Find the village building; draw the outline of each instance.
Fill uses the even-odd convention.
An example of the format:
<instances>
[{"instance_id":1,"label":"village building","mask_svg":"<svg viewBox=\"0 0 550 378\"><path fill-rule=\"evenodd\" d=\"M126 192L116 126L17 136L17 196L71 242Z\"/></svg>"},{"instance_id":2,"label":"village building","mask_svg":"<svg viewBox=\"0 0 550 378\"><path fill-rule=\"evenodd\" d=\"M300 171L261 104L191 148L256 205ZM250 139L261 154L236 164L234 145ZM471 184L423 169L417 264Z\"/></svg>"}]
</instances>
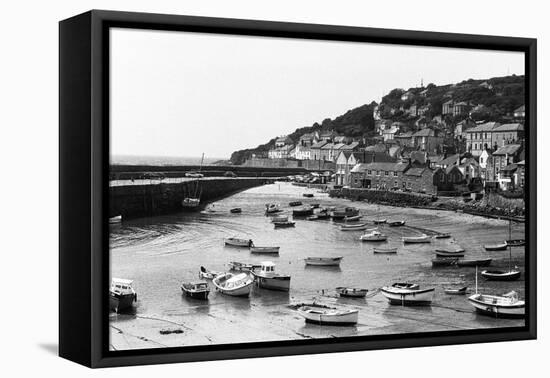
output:
<instances>
[{"instance_id":1,"label":"village building","mask_svg":"<svg viewBox=\"0 0 550 378\"><path fill-rule=\"evenodd\" d=\"M510 191L523 190L525 183L525 162L524 160L517 163L513 163L506 166L500 170L498 178L498 184L500 189L506 191Z\"/></svg>"},{"instance_id":2,"label":"village building","mask_svg":"<svg viewBox=\"0 0 550 378\"><path fill-rule=\"evenodd\" d=\"M437 194L438 189L434 181L438 177L434 175L434 171L427 167L422 167L418 168L411 168L406 171L403 176L402 182L402 186L405 190L420 193L433 194Z\"/></svg>"},{"instance_id":3,"label":"village building","mask_svg":"<svg viewBox=\"0 0 550 378\"><path fill-rule=\"evenodd\" d=\"M525 118L525 105L523 105L514 110L513 114L514 118L523 119Z\"/></svg>"},{"instance_id":4,"label":"village building","mask_svg":"<svg viewBox=\"0 0 550 378\"><path fill-rule=\"evenodd\" d=\"M467 118L463 120L459 122L458 122L454 129L454 137L461 140L466 138L466 131L476 126L476 123L471 118Z\"/></svg>"},{"instance_id":5,"label":"village building","mask_svg":"<svg viewBox=\"0 0 550 378\"><path fill-rule=\"evenodd\" d=\"M401 188L402 178L404 173L408 168L410 164L399 162L374 162L370 163L365 163L357 164L351 171L351 179L350 185L355 188L371 188L384 190L397 189Z\"/></svg>"},{"instance_id":6,"label":"village building","mask_svg":"<svg viewBox=\"0 0 550 378\"><path fill-rule=\"evenodd\" d=\"M268 152L268 158L271 159L286 159L291 157L290 154L293 149L294 151L294 145L292 144L287 144L276 148L270 149Z\"/></svg>"},{"instance_id":7,"label":"village building","mask_svg":"<svg viewBox=\"0 0 550 378\"><path fill-rule=\"evenodd\" d=\"M412 137L413 133L409 131L409 132L402 133L395 135L394 136L394 140L395 140L402 146L411 146L413 145L412 141Z\"/></svg>"},{"instance_id":8,"label":"village building","mask_svg":"<svg viewBox=\"0 0 550 378\"><path fill-rule=\"evenodd\" d=\"M505 167L511 164L516 163L522 160L523 154L523 150L521 145L517 144L509 144L498 149L492 154L492 158L490 161L491 167L487 167L491 174L489 178L490 181L498 181L499 175L501 170Z\"/></svg>"},{"instance_id":9,"label":"village building","mask_svg":"<svg viewBox=\"0 0 550 378\"><path fill-rule=\"evenodd\" d=\"M412 135L412 146L416 147L422 151L427 151L435 154L443 142L443 137L437 136L437 133L432 129L424 129L418 131Z\"/></svg>"},{"instance_id":10,"label":"village building","mask_svg":"<svg viewBox=\"0 0 550 378\"><path fill-rule=\"evenodd\" d=\"M383 130L382 133L383 139L384 141L393 140L395 135L398 131L399 129L393 126L391 128Z\"/></svg>"},{"instance_id":11,"label":"village building","mask_svg":"<svg viewBox=\"0 0 550 378\"><path fill-rule=\"evenodd\" d=\"M493 139L493 135L492 130L501 125L500 123L494 122L489 122L477 126L467 130L466 132L467 136L466 141L466 148L471 154L475 156L479 156L484 150L488 148L492 148L494 144Z\"/></svg>"},{"instance_id":12,"label":"village building","mask_svg":"<svg viewBox=\"0 0 550 378\"><path fill-rule=\"evenodd\" d=\"M282 137L278 137L275 141L275 148L279 148L284 146L293 144L293 142L291 138L287 136L280 136Z\"/></svg>"},{"instance_id":13,"label":"village building","mask_svg":"<svg viewBox=\"0 0 550 378\"><path fill-rule=\"evenodd\" d=\"M322 160L321 157L321 147L322 147L328 143L325 141L319 141L311 146L310 148L310 152L311 160Z\"/></svg>"},{"instance_id":14,"label":"village building","mask_svg":"<svg viewBox=\"0 0 550 378\"><path fill-rule=\"evenodd\" d=\"M519 123L512 123L508 124L505 124L495 127L492 131L493 146L501 147L509 144L515 144L519 142L524 139L524 128L523 124Z\"/></svg>"},{"instance_id":15,"label":"village building","mask_svg":"<svg viewBox=\"0 0 550 378\"><path fill-rule=\"evenodd\" d=\"M457 116L461 115L468 114L470 110L472 107L469 103L465 102L464 101L455 103L453 100L449 100L442 104L442 114L445 115L450 115Z\"/></svg>"}]
</instances>

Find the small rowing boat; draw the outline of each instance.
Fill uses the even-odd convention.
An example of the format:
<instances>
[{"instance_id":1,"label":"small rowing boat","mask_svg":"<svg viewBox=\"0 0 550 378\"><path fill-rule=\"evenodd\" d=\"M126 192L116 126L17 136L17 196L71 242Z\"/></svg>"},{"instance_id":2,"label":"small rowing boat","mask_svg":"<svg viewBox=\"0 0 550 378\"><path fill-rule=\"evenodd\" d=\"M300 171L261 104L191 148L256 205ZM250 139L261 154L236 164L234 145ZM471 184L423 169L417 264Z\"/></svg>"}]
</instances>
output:
<instances>
[{"instance_id":1,"label":"small rowing boat","mask_svg":"<svg viewBox=\"0 0 550 378\"><path fill-rule=\"evenodd\" d=\"M366 230L368 226L366 223L361 223L363 224L343 224L340 226L340 230L343 231L361 231Z\"/></svg>"},{"instance_id":2,"label":"small rowing boat","mask_svg":"<svg viewBox=\"0 0 550 378\"><path fill-rule=\"evenodd\" d=\"M293 210L293 212L292 214L294 217L307 216L313 215L314 210L313 209L311 206L304 206L304 207L297 209Z\"/></svg>"},{"instance_id":3,"label":"small rowing boat","mask_svg":"<svg viewBox=\"0 0 550 378\"><path fill-rule=\"evenodd\" d=\"M278 246L271 247L267 246L253 246L251 247L250 248L250 252L256 254L279 254L280 247Z\"/></svg>"},{"instance_id":4,"label":"small rowing boat","mask_svg":"<svg viewBox=\"0 0 550 378\"><path fill-rule=\"evenodd\" d=\"M495 281L511 281L516 280L521 276L521 272L517 270L511 270L507 271L501 270L485 270L480 273L486 280Z\"/></svg>"},{"instance_id":5,"label":"small rowing boat","mask_svg":"<svg viewBox=\"0 0 550 378\"><path fill-rule=\"evenodd\" d=\"M229 246L242 247L250 247L254 245L252 240L250 239L243 239L232 237L228 238L225 238L224 241L225 245Z\"/></svg>"},{"instance_id":6,"label":"small rowing boat","mask_svg":"<svg viewBox=\"0 0 550 378\"><path fill-rule=\"evenodd\" d=\"M433 259L432 260L432 267L451 266L456 264L458 260L458 258L450 257L437 257Z\"/></svg>"},{"instance_id":7,"label":"small rowing boat","mask_svg":"<svg viewBox=\"0 0 550 378\"><path fill-rule=\"evenodd\" d=\"M303 193L303 197L310 198L314 197L314 194L310 193Z\"/></svg>"},{"instance_id":8,"label":"small rowing boat","mask_svg":"<svg viewBox=\"0 0 550 378\"><path fill-rule=\"evenodd\" d=\"M188 296L195 299L199 299L206 300L208 297L210 291L206 282L184 282L181 287L182 292Z\"/></svg>"},{"instance_id":9,"label":"small rowing boat","mask_svg":"<svg viewBox=\"0 0 550 378\"><path fill-rule=\"evenodd\" d=\"M360 215L355 215L357 216L345 217L344 216L344 221L347 222L351 222L358 221L363 217Z\"/></svg>"},{"instance_id":10,"label":"small rowing boat","mask_svg":"<svg viewBox=\"0 0 550 378\"><path fill-rule=\"evenodd\" d=\"M378 254L393 254L397 253L397 248L374 248L373 251L373 253Z\"/></svg>"},{"instance_id":11,"label":"small rowing boat","mask_svg":"<svg viewBox=\"0 0 550 378\"><path fill-rule=\"evenodd\" d=\"M274 216L271 220L272 223L284 222L288 222L288 216L284 216L280 215L282 216Z\"/></svg>"},{"instance_id":12,"label":"small rowing boat","mask_svg":"<svg viewBox=\"0 0 550 378\"><path fill-rule=\"evenodd\" d=\"M333 210L331 215L332 219L336 220L340 220L345 218L346 217L351 217L359 215L359 211L357 208L351 207L346 207L342 209L337 209Z\"/></svg>"},{"instance_id":13,"label":"small rowing boat","mask_svg":"<svg viewBox=\"0 0 550 378\"><path fill-rule=\"evenodd\" d=\"M434 238L437 239L443 239L450 238L451 236L451 234L447 232L445 233L438 233L434 235Z\"/></svg>"},{"instance_id":14,"label":"small rowing boat","mask_svg":"<svg viewBox=\"0 0 550 378\"><path fill-rule=\"evenodd\" d=\"M360 298L364 298L366 295L368 291L367 289L358 288L342 287L336 287L336 292L342 297Z\"/></svg>"},{"instance_id":15,"label":"small rowing boat","mask_svg":"<svg viewBox=\"0 0 550 378\"><path fill-rule=\"evenodd\" d=\"M275 222L274 225L275 228L282 228L295 227L295 222L293 221L288 221L284 222Z\"/></svg>"},{"instance_id":16,"label":"small rowing boat","mask_svg":"<svg viewBox=\"0 0 550 378\"><path fill-rule=\"evenodd\" d=\"M526 240L524 239L512 239L514 240L509 239L505 241L505 242L507 246L514 247L524 246L526 244Z\"/></svg>"},{"instance_id":17,"label":"small rowing boat","mask_svg":"<svg viewBox=\"0 0 550 378\"><path fill-rule=\"evenodd\" d=\"M462 267L475 266L479 266L483 267L488 266L491 264L492 260L491 258L488 258L484 259L460 259L457 264L458 266Z\"/></svg>"},{"instance_id":18,"label":"small rowing boat","mask_svg":"<svg viewBox=\"0 0 550 378\"><path fill-rule=\"evenodd\" d=\"M374 222L372 223L377 224L383 224L387 222L387 219L377 219L372 221Z\"/></svg>"},{"instance_id":19,"label":"small rowing boat","mask_svg":"<svg viewBox=\"0 0 550 378\"><path fill-rule=\"evenodd\" d=\"M425 234L423 234L419 236L406 236L402 238L403 242L406 243L429 243L431 242L431 238L427 235Z\"/></svg>"},{"instance_id":20,"label":"small rowing boat","mask_svg":"<svg viewBox=\"0 0 550 378\"><path fill-rule=\"evenodd\" d=\"M439 249L436 249L436 256L439 257L463 257L464 255L465 250L461 248L452 249L448 248L443 248Z\"/></svg>"},{"instance_id":21,"label":"small rowing boat","mask_svg":"<svg viewBox=\"0 0 550 378\"><path fill-rule=\"evenodd\" d=\"M468 287L466 286L459 288L444 288L444 292L449 295L465 295L467 292Z\"/></svg>"},{"instance_id":22,"label":"small rowing boat","mask_svg":"<svg viewBox=\"0 0 550 378\"><path fill-rule=\"evenodd\" d=\"M225 273L218 276L213 279L212 282L217 290L226 295L242 297L248 297L250 293L254 280L246 273L241 273L236 275L231 273Z\"/></svg>"},{"instance_id":23,"label":"small rowing boat","mask_svg":"<svg viewBox=\"0 0 550 378\"><path fill-rule=\"evenodd\" d=\"M122 215L118 215L109 218L109 224L114 224L121 223L122 221Z\"/></svg>"},{"instance_id":24,"label":"small rowing boat","mask_svg":"<svg viewBox=\"0 0 550 378\"><path fill-rule=\"evenodd\" d=\"M333 307L314 305L302 306L297 309L298 313L303 317L304 317L306 322L324 325L355 325L358 321L358 310L354 309L340 309Z\"/></svg>"},{"instance_id":25,"label":"small rowing boat","mask_svg":"<svg viewBox=\"0 0 550 378\"><path fill-rule=\"evenodd\" d=\"M380 232L376 230L372 230L371 232L361 235L360 238L361 241L376 242L386 241L387 239L387 235L383 234Z\"/></svg>"},{"instance_id":26,"label":"small rowing boat","mask_svg":"<svg viewBox=\"0 0 550 378\"><path fill-rule=\"evenodd\" d=\"M289 203L289 206L294 207L303 205L302 204L302 202L300 201L293 201Z\"/></svg>"},{"instance_id":27,"label":"small rowing boat","mask_svg":"<svg viewBox=\"0 0 550 378\"><path fill-rule=\"evenodd\" d=\"M218 275L223 274L223 272L211 271L207 270L204 266L201 266L200 269L199 274L199 278L204 279L212 280L214 278Z\"/></svg>"},{"instance_id":28,"label":"small rowing boat","mask_svg":"<svg viewBox=\"0 0 550 378\"><path fill-rule=\"evenodd\" d=\"M314 209L316 209L320 207L320 203L313 203L309 205Z\"/></svg>"},{"instance_id":29,"label":"small rowing boat","mask_svg":"<svg viewBox=\"0 0 550 378\"><path fill-rule=\"evenodd\" d=\"M391 286L387 286L380 289L382 293L388 300L390 304L395 304L404 306L425 305L430 305L433 299L435 288L421 289L416 284L398 283Z\"/></svg>"},{"instance_id":30,"label":"small rowing boat","mask_svg":"<svg viewBox=\"0 0 550 378\"><path fill-rule=\"evenodd\" d=\"M391 227L398 227L406 225L404 220L400 220L398 221L392 221L388 222L388 225Z\"/></svg>"},{"instance_id":31,"label":"small rowing boat","mask_svg":"<svg viewBox=\"0 0 550 378\"><path fill-rule=\"evenodd\" d=\"M230 213L241 213L242 211L242 209L240 208L232 208L231 210L230 208Z\"/></svg>"},{"instance_id":32,"label":"small rowing boat","mask_svg":"<svg viewBox=\"0 0 550 378\"><path fill-rule=\"evenodd\" d=\"M506 243L506 242L502 243L489 245L484 245L485 250L490 251L497 251L506 250L508 246Z\"/></svg>"},{"instance_id":33,"label":"small rowing boat","mask_svg":"<svg viewBox=\"0 0 550 378\"><path fill-rule=\"evenodd\" d=\"M260 265L248 263L244 263L233 261L228 263L228 266L230 270L245 272L250 272L256 269L260 268Z\"/></svg>"},{"instance_id":34,"label":"small rowing boat","mask_svg":"<svg viewBox=\"0 0 550 378\"><path fill-rule=\"evenodd\" d=\"M319 266L339 266L343 257L344 256L339 256L335 257L306 257L304 261L306 265Z\"/></svg>"}]
</instances>

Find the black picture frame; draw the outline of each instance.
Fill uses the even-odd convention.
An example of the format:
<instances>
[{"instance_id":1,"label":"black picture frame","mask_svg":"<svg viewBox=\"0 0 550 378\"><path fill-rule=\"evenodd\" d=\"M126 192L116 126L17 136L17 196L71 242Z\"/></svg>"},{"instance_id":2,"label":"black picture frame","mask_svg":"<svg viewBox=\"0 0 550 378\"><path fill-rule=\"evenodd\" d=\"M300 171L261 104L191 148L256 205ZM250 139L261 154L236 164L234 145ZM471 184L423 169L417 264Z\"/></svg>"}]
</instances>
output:
<instances>
[{"instance_id":1,"label":"black picture frame","mask_svg":"<svg viewBox=\"0 0 550 378\"><path fill-rule=\"evenodd\" d=\"M60 22L59 27L59 186L60 220L59 231L59 356L90 367L101 367L242 358L396 348L535 339L537 334L536 271L536 72L537 53L536 39L320 25L138 13L93 10ZM346 337L337 339L288 341L125 351L108 351L108 298L104 293L108 292L108 225L105 221L108 212L109 118L109 31L111 27L258 36L442 47L514 51L525 52L526 102L526 143L528 152L526 170L527 243L526 248L526 325L522 327L394 335Z\"/></svg>"}]
</instances>

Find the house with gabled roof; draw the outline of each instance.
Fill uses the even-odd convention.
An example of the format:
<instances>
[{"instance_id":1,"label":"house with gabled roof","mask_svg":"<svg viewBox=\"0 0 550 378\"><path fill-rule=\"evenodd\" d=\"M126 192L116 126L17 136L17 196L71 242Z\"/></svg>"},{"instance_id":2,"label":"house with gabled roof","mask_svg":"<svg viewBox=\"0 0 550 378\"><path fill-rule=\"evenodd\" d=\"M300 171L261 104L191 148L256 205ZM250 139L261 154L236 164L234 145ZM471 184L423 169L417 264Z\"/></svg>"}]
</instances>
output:
<instances>
[{"instance_id":1,"label":"house with gabled roof","mask_svg":"<svg viewBox=\"0 0 550 378\"><path fill-rule=\"evenodd\" d=\"M520 123L511 123L507 124L503 124L494 128L492 131L493 137L493 146L501 147L507 144L515 144L519 142L524 139L524 125Z\"/></svg>"},{"instance_id":2,"label":"house with gabled roof","mask_svg":"<svg viewBox=\"0 0 550 378\"><path fill-rule=\"evenodd\" d=\"M466 149L475 156L479 156L483 151L483 150L488 148L492 148L494 144L492 131L496 128L502 124L495 122L488 122L469 129L466 132Z\"/></svg>"},{"instance_id":3,"label":"house with gabled roof","mask_svg":"<svg viewBox=\"0 0 550 378\"><path fill-rule=\"evenodd\" d=\"M442 144L444 139L443 137L437 135L436 130L426 128L418 131L412 135L412 145L422 151L426 151L432 153L436 153Z\"/></svg>"},{"instance_id":4,"label":"house with gabled roof","mask_svg":"<svg viewBox=\"0 0 550 378\"><path fill-rule=\"evenodd\" d=\"M310 149L311 160L322 160L321 157L321 147L322 147L328 143L329 142L324 141L320 141L318 142L313 144L310 148Z\"/></svg>"}]
</instances>

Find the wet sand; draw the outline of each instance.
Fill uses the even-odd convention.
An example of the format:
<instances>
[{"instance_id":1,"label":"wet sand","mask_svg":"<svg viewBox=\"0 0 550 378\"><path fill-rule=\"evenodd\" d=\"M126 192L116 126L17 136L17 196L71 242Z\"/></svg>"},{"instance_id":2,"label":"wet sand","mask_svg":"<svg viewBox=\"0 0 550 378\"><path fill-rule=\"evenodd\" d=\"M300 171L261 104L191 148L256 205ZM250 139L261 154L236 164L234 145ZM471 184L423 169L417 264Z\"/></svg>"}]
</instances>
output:
<instances>
[{"instance_id":1,"label":"wet sand","mask_svg":"<svg viewBox=\"0 0 550 378\"><path fill-rule=\"evenodd\" d=\"M465 296L448 296L443 291L444 287L456 285L468 286L470 292L474 292L475 268L454 267L432 268L431 263L436 245L459 244L466 249L466 258L493 257L492 268L508 268L508 251L485 252L481 245L504 240L508 232L508 222L452 212L388 207L331 198L311 190L316 196L308 202L320 202L324 205L350 205L359 207L366 215L365 220L381 217L407 220L406 227L390 228L381 225L382 230L390 235L390 241L380 247L399 247L398 255L372 255L373 244L357 241L361 232L343 232L331 221L313 222L298 220L295 230L273 231L259 204L276 194L281 204L293 198L308 201L300 196L307 189L275 184L241 193L218 203L201 215L208 228L216 214L223 214L223 222L231 222L232 227L255 240L281 243L281 257L253 257L246 252L224 248L218 240L211 245L199 245L205 252L190 259L175 240L164 241L164 234L178 233L178 229L153 228L158 234L145 242L123 244L123 240L130 238L139 230L151 231L151 224L170 224L170 219L149 220L143 224L137 221L128 229L116 230L120 243L113 242L111 254L113 275L135 278L139 299L137 307L129 314L110 314L110 349L116 350L298 339L440 331L519 326L524 325L524 319L496 319L476 314ZM208 268L218 270L228 261L259 261L268 259L275 261L279 271L292 273L290 294L255 288L250 299L225 296L212 290L208 302L187 298L178 291L181 280L192 275L195 279L199 264L210 264ZM309 302L313 299L320 303L359 309L359 323L352 327L308 325L289 304ZM406 307L391 305L376 289L397 281L417 282L423 287L434 286L436 291L433 304L427 307ZM489 282L479 279L479 291L490 294L500 294L514 289L524 299L524 275L516 282ZM423 232L451 232L455 240L438 240L426 245L402 245L400 236ZM344 255L341 268L304 267L303 255ZM369 288L368 299L338 298L333 287L345 285ZM524 270L524 247L513 249L513 264ZM512 238L524 238L524 224L514 224ZM244 215L229 218L228 208L242 206ZM308 243L301 249L292 250L292 246L305 238ZM163 335L158 331L178 329L184 333ZM150 255L148 251L156 246L162 253ZM171 304L164 304L162 295L170 295ZM167 273L162 279L152 275L158 271ZM192 220L184 225L189 228L198 222ZM248 215L246 205L254 209ZM202 228L196 234L204 236ZM181 259L173 260L181 254Z\"/></svg>"}]
</instances>

